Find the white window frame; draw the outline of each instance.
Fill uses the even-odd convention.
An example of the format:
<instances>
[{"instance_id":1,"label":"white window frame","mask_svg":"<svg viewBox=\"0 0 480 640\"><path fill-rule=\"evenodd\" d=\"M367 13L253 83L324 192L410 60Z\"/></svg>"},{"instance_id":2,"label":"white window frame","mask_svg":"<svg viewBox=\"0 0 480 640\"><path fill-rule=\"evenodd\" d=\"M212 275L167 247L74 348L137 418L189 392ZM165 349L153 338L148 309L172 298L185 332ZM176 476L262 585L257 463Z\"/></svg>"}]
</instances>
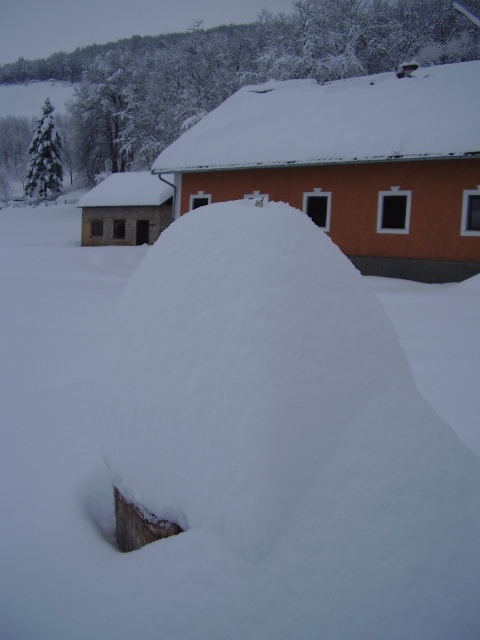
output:
<instances>
[{"instance_id":1,"label":"white window frame","mask_svg":"<svg viewBox=\"0 0 480 640\"><path fill-rule=\"evenodd\" d=\"M316 226L326 232L330 231L331 207L331 202L332 192L323 192L321 188L314 188L313 192L304 192L303 197L303 211L307 216L307 205L309 197L327 197L326 226L322 227L318 225Z\"/></svg>"},{"instance_id":2,"label":"white window frame","mask_svg":"<svg viewBox=\"0 0 480 640\"><path fill-rule=\"evenodd\" d=\"M480 185L478 185L476 190L464 190L463 193L462 216L461 223L461 229L460 236L480 236L480 230L471 230L467 229L468 216L469 202L469 197L474 196L480 197Z\"/></svg>"},{"instance_id":3,"label":"white window frame","mask_svg":"<svg viewBox=\"0 0 480 640\"><path fill-rule=\"evenodd\" d=\"M411 211L411 204L412 194L411 190L400 190L399 186L394 186L388 191L380 191L378 194L377 219L377 233L384 234L400 234L405 235L409 234ZM383 200L385 196L406 196L405 228L400 229L382 228L383 208Z\"/></svg>"},{"instance_id":4,"label":"white window frame","mask_svg":"<svg viewBox=\"0 0 480 640\"><path fill-rule=\"evenodd\" d=\"M203 205L201 206L206 206L210 204L211 204L211 194L206 194L202 191L198 191L196 194L192 194L190 195L189 208L190 211L194 210L193 204L195 199L201 198L203 199L207 197L208 201L207 205Z\"/></svg>"},{"instance_id":5,"label":"white window frame","mask_svg":"<svg viewBox=\"0 0 480 640\"><path fill-rule=\"evenodd\" d=\"M246 194L244 195L244 199L255 200L263 200L264 202L268 202L269 200L269 194L263 194L259 192L261 191L253 191L253 193L251 194Z\"/></svg>"}]
</instances>

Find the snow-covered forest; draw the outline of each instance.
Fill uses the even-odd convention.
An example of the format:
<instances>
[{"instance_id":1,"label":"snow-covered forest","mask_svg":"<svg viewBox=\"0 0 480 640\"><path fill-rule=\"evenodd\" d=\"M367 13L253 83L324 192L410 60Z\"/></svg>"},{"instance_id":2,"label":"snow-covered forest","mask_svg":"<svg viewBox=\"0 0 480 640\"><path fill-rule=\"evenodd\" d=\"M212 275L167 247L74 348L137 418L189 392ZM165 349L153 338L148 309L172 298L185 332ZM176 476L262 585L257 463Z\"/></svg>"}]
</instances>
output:
<instances>
[{"instance_id":1,"label":"snow-covered forest","mask_svg":"<svg viewBox=\"0 0 480 640\"><path fill-rule=\"evenodd\" d=\"M262 12L254 24L203 30L201 23L193 25L189 33L154 37L135 37L115 43L82 48L69 54L59 52L45 60L27 61L23 59L0 68L0 84L51 78L76 82L75 96L68 113L57 120L65 153L81 185L92 186L99 174L148 168L157 155L186 129L245 84L261 83L269 79L314 78L320 82L396 69L401 62L413 58L425 66L480 58L480 30L455 8L450 0L297 0L292 3L292 12L287 15ZM12 117L0 120L0 167L17 179L25 171L31 126L27 119ZM470 0L462 4L471 11L480 15L480 0Z\"/></svg>"}]
</instances>

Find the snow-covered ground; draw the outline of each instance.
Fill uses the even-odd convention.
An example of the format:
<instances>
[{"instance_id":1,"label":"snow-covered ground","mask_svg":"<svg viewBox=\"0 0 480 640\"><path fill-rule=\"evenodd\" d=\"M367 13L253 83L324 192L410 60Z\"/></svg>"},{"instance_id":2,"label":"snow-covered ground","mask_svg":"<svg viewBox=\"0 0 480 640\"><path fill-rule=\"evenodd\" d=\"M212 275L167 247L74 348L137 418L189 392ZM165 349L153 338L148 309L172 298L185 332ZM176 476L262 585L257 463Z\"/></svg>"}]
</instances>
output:
<instances>
[{"instance_id":1,"label":"snow-covered ground","mask_svg":"<svg viewBox=\"0 0 480 640\"><path fill-rule=\"evenodd\" d=\"M448 436L454 462L437 477L421 479L421 495L417 495L398 466L395 479L387 475L397 452L385 459L387 484L377 486L379 461L374 452L386 448L380 431L369 444L350 430L359 454L355 459L351 443L345 441L323 477L331 483L320 516L313 509L313 494L306 493L299 514L286 524L289 533L261 560L249 562L233 552L222 536L194 528L181 535L123 556L112 545L114 519L110 477L99 453L95 401L91 383L100 349L127 281L149 251L146 247L80 248L80 212L75 206L60 205L49 208L0 210L0 352L1 426L0 475L2 517L0 521L0 637L9 640L84 640L88 638L262 639L389 640L476 640L480 631L479 581L472 578L480 558L471 552L471 540L453 504L462 500L478 470L478 458ZM393 322L421 393L475 454L480 455L478 376L480 372L480 276L460 284L431 285L377 278L365 278ZM448 531L455 535L455 546L445 564L450 566L456 557L458 569L448 584L440 552ZM422 503L425 515L406 530L404 512ZM429 511L430 501L445 505L444 518L433 521ZM460 459L465 463L464 475L450 485ZM447 445L442 444L425 462L428 468ZM416 440L414 424L407 424L405 437ZM405 455L405 442L399 440L398 461ZM319 527L316 537L310 535L312 527ZM397 500L408 495L408 505Z\"/></svg>"},{"instance_id":2,"label":"snow-covered ground","mask_svg":"<svg viewBox=\"0 0 480 640\"><path fill-rule=\"evenodd\" d=\"M57 113L65 112L65 106L67 102L73 99L74 89L74 85L55 81L46 81L44 82L32 82L23 84L11 85L4 85L0 84L0 117L11 116L20 116L38 118L41 114L45 99L49 97Z\"/></svg>"}]
</instances>

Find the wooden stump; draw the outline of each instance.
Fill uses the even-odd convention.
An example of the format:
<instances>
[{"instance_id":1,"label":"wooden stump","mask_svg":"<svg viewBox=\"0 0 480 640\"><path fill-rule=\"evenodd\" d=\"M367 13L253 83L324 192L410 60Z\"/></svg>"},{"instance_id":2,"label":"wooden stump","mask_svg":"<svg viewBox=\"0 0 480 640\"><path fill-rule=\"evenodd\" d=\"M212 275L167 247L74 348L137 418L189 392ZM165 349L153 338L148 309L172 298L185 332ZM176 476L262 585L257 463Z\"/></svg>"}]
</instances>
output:
<instances>
[{"instance_id":1,"label":"wooden stump","mask_svg":"<svg viewBox=\"0 0 480 640\"><path fill-rule=\"evenodd\" d=\"M152 514L144 513L141 509L131 502L126 499L116 487L114 487L116 525L116 537L117 543L121 551L126 552L132 551L140 548L154 541L172 536L182 532L182 530L180 526L167 520L161 520Z\"/></svg>"}]
</instances>

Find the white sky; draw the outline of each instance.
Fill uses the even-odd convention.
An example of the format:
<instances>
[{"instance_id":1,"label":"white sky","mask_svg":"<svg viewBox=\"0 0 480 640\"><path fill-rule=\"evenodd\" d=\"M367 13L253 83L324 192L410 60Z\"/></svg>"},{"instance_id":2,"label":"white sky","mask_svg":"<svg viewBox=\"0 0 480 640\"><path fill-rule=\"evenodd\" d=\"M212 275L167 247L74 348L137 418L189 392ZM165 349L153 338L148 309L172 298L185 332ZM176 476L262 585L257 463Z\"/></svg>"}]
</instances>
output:
<instances>
[{"instance_id":1,"label":"white sky","mask_svg":"<svg viewBox=\"0 0 480 640\"><path fill-rule=\"evenodd\" d=\"M0 22L0 64L13 62L21 56L27 59L45 57L56 51L72 51L77 47L95 43L103 43L134 35L157 35L163 33L185 31L197 20L202 20L205 29L222 24L254 22L261 8L266 8L275 13L281 12L290 13L293 0L54 0L2 0Z\"/></svg>"}]
</instances>

